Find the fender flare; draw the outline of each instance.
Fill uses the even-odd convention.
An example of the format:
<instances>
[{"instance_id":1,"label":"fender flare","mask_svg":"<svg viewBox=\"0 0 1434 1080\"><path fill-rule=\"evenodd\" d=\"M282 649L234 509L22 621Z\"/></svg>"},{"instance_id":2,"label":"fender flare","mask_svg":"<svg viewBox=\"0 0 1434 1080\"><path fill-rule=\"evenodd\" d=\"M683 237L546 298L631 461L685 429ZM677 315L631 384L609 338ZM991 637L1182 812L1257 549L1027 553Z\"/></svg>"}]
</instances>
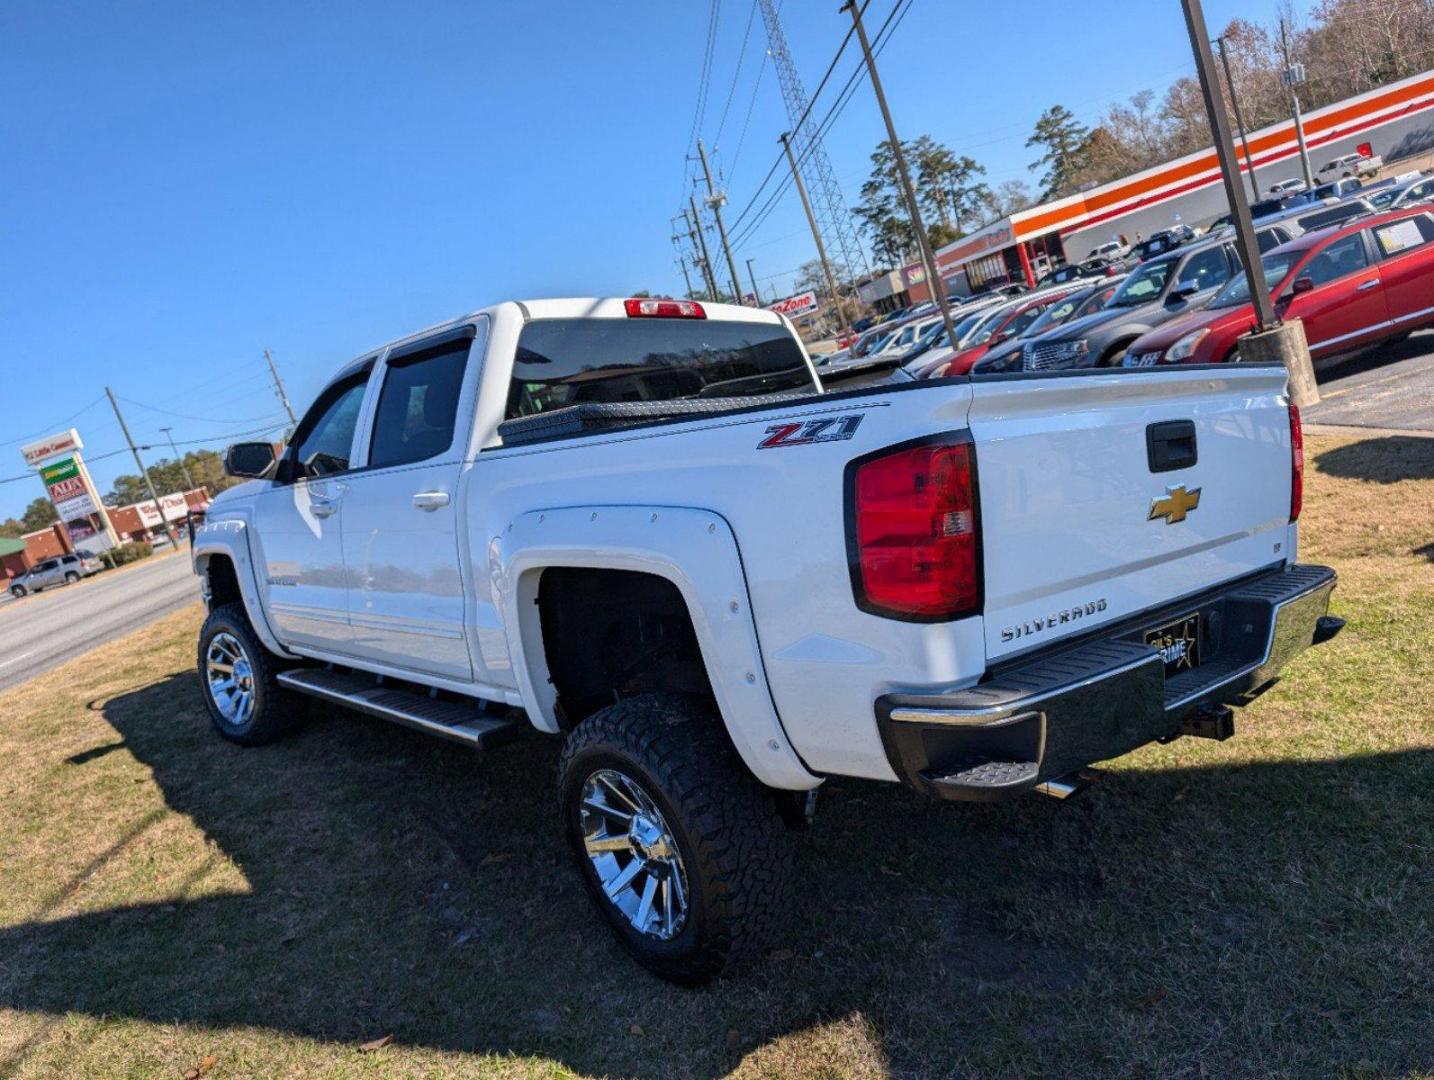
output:
<instances>
[{"instance_id":1,"label":"fender flare","mask_svg":"<svg viewBox=\"0 0 1434 1080\"><path fill-rule=\"evenodd\" d=\"M284 658L295 659L295 655L283 647L268 620L262 604L257 575L248 540L248 524L244 520L231 518L205 522L196 529L191 548L191 556L195 573L204 578L210 557L221 554L233 563L242 601L250 623L266 649Z\"/></svg>"},{"instance_id":2,"label":"fender flare","mask_svg":"<svg viewBox=\"0 0 1434 1080\"><path fill-rule=\"evenodd\" d=\"M665 506L582 506L530 511L516 517L489 546L489 571L513 661L513 672L534 726L553 734L560 730L555 711L556 695L549 678L537 604L539 579L546 568L564 567L626 570L660 576L675 585L687 606L720 713L732 743L752 773L768 787L808 791L822 782L804 766L782 727L769 689L737 542L725 518L705 510Z\"/></svg>"}]
</instances>

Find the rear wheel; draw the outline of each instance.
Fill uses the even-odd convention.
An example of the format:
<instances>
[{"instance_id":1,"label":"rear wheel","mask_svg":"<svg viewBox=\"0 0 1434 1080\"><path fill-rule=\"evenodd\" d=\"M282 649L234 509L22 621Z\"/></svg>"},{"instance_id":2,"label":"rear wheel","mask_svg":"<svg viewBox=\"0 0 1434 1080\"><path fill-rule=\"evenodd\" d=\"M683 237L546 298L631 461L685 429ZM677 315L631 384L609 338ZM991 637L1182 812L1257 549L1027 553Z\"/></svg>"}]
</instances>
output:
<instances>
[{"instance_id":1,"label":"rear wheel","mask_svg":"<svg viewBox=\"0 0 1434 1080\"><path fill-rule=\"evenodd\" d=\"M199 636L198 668L205 701L214 725L222 737L241 745L252 746L274 741L291 729L301 712L299 697L282 689L276 677L284 662L268 651L256 637L241 603L230 603L215 608L205 621Z\"/></svg>"},{"instance_id":2,"label":"rear wheel","mask_svg":"<svg viewBox=\"0 0 1434 1080\"><path fill-rule=\"evenodd\" d=\"M688 985L702 983L767 946L775 936L790 874L790 850L774 798L748 771L735 752L712 706L698 698L658 694L629 698L587 717L570 736L559 764L559 802L566 833L587 890L626 952L660 977Z\"/></svg>"},{"instance_id":3,"label":"rear wheel","mask_svg":"<svg viewBox=\"0 0 1434 1080\"><path fill-rule=\"evenodd\" d=\"M66 573L64 579L66 584L71 584L79 582L81 580L81 576L79 573L71 571Z\"/></svg>"},{"instance_id":4,"label":"rear wheel","mask_svg":"<svg viewBox=\"0 0 1434 1080\"><path fill-rule=\"evenodd\" d=\"M27 590L24 586L16 585L11 588L12 597L13 596L18 599L27 595Z\"/></svg>"}]
</instances>

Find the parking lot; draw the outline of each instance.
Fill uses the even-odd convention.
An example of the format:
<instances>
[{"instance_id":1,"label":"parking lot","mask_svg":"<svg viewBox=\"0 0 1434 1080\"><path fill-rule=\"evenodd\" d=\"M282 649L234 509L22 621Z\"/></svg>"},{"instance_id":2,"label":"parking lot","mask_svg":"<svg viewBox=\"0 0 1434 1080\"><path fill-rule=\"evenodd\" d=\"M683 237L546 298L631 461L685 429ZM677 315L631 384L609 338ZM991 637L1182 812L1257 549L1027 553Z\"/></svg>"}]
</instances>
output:
<instances>
[{"instance_id":1,"label":"parking lot","mask_svg":"<svg viewBox=\"0 0 1434 1080\"><path fill-rule=\"evenodd\" d=\"M1307 423L1333 428L1374 429L1434 432L1434 331L1425 331L1400 342L1388 345L1319 372L1322 401L1305 412Z\"/></svg>"}]
</instances>

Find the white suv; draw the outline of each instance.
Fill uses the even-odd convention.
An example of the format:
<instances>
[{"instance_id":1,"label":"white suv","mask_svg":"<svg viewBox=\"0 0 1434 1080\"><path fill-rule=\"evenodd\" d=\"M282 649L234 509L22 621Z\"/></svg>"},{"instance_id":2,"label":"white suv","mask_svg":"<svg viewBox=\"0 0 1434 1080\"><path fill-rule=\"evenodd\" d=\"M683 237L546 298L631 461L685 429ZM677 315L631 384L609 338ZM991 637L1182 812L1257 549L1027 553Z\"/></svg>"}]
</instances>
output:
<instances>
[{"instance_id":1,"label":"white suv","mask_svg":"<svg viewBox=\"0 0 1434 1080\"><path fill-rule=\"evenodd\" d=\"M86 552L78 552L44 560L12 581L10 589L12 595L18 598L51 586L76 582L103 569L103 563L96 557Z\"/></svg>"}]
</instances>

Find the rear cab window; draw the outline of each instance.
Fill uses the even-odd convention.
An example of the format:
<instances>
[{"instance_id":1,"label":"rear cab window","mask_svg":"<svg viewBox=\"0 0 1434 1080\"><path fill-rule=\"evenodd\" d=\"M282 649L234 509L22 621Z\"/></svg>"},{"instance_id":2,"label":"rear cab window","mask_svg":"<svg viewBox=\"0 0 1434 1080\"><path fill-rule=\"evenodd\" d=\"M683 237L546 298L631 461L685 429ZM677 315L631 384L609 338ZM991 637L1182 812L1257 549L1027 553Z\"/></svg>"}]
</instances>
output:
<instances>
[{"instance_id":1,"label":"rear cab window","mask_svg":"<svg viewBox=\"0 0 1434 1080\"><path fill-rule=\"evenodd\" d=\"M560 318L530 320L520 332L506 414L508 419L530 416L573 405L593 403L654 402L708 398L740 397L819 390L802 349L785 324L723 320L643 318Z\"/></svg>"}]
</instances>

